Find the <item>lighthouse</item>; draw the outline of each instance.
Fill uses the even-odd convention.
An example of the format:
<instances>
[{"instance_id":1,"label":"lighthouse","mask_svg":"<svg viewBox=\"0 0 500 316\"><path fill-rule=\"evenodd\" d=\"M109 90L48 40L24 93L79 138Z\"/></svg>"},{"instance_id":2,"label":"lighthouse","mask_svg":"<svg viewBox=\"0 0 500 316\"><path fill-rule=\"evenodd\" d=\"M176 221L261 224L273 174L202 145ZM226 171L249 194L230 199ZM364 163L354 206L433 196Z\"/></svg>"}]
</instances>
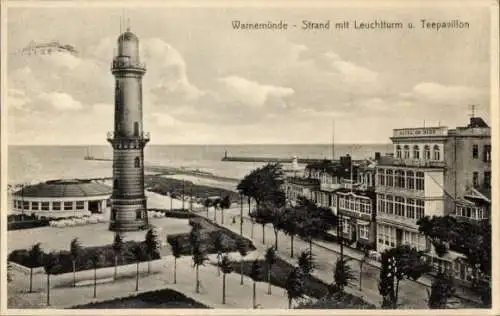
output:
<instances>
[{"instance_id":1,"label":"lighthouse","mask_svg":"<svg viewBox=\"0 0 500 316\"><path fill-rule=\"evenodd\" d=\"M115 78L115 96L114 131L108 133L107 138L113 149L113 187L111 199L110 230L119 233L148 229L147 203L144 191L144 148L149 140L149 133L143 133L142 88L142 78L146 72L145 66L139 59L139 42L138 37L128 29L118 37L118 51L112 62L111 72Z\"/></svg>"}]
</instances>

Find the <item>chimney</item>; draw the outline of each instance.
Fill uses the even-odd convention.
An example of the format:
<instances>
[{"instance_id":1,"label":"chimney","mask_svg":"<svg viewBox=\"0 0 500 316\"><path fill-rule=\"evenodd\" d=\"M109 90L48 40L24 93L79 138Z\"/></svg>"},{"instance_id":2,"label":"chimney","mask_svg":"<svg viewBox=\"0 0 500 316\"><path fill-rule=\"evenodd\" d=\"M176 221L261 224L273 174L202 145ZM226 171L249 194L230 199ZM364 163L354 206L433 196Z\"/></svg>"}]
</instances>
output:
<instances>
[{"instance_id":1,"label":"chimney","mask_svg":"<svg viewBox=\"0 0 500 316\"><path fill-rule=\"evenodd\" d=\"M379 152L375 152L375 160L378 161L379 161L381 157L381 153Z\"/></svg>"}]
</instances>

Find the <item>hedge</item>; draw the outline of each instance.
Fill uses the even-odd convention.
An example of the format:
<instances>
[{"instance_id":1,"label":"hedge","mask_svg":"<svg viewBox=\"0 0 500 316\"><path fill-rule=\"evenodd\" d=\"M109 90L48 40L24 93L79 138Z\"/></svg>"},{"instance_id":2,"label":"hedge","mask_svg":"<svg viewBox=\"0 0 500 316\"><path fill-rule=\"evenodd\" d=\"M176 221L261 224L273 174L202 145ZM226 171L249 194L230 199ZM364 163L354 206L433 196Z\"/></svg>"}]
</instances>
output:
<instances>
[{"instance_id":1,"label":"hedge","mask_svg":"<svg viewBox=\"0 0 500 316\"><path fill-rule=\"evenodd\" d=\"M215 248L215 241L219 233L221 233L225 236L227 243L227 248L223 252L233 252L237 251L237 242L240 238L247 246L248 251L252 251L256 249L251 241L227 229L223 228L214 227L214 225L202 218L199 217L190 219L190 226L200 225L202 240L202 245L208 254L213 254L217 252ZM179 234L167 235L167 241L171 246L175 239L179 243L181 250L181 255L191 255L192 251L189 237L190 233L183 233Z\"/></svg>"},{"instance_id":2,"label":"hedge","mask_svg":"<svg viewBox=\"0 0 500 316\"><path fill-rule=\"evenodd\" d=\"M17 230L34 228L43 227L49 226L49 220L47 219L37 219L35 220L26 220L22 221L8 222L7 227L7 231L13 230Z\"/></svg>"},{"instance_id":3,"label":"hedge","mask_svg":"<svg viewBox=\"0 0 500 316\"><path fill-rule=\"evenodd\" d=\"M114 252L111 244L97 247L83 247L82 252L76 263L76 271L88 270L93 268L92 264L89 258L89 253L92 251L97 249L103 255L103 259L98 266L98 268L110 267L114 266ZM54 270L53 274L59 274L68 273L73 271L73 266L70 251L63 250L56 253L58 260L58 265ZM119 257L118 264L123 265L135 263L135 258L132 252L133 247L138 244L144 244L144 242L128 241L123 243L123 251L121 257ZM24 249L20 250L15 250L10 253L8 259L9 260L25 266L30 267L29 256L29 251ZM154 257L153 260L160 258L158 257Z\"/></svg>"},{"instance_id":4,"label":"hedge","mask_svg":"<svg viewBox=\"0 0 500 316\"><path fill-rule=\"evenodd\" d=\"M210 308L176 291L169 289L158 290L149 292L141 293L137 295L100 302L96 302L83 305L72 306L71 309L111 309L142 308L175 308L179 309L186 308L197 308L206 309Z\"/></svg>"}]
</instances>

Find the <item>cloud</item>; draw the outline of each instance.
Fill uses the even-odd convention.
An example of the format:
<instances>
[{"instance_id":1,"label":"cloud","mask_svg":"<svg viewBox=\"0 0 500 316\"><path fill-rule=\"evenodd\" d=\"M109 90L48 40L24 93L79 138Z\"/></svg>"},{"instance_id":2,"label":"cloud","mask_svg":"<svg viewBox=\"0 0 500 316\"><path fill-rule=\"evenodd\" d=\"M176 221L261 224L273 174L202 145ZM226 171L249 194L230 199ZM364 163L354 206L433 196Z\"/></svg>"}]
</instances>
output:
<instances>
[{"instance_id":1,"label":"cloud","mask_svg":"<svg viewBox=\"0 0 500 316\"><path fill-rule=\"evenodd\" d=\"M240 103L253 107L261 107L270 101L275 104L283 104L282 99L293 95L294 90L290 88L280 87L269 85L265 85L237 76L231 76L219 79L224 85L224 92L227 92L226 96L232 97Z\"/></svg>"},{"instance_id":2,"label":"cloud","mask_svg":"<svg viewBox=\"0 0 500 316\"><path fill-rule=\"evenodd\" d=\"M76 100L70 95L66 93L51 92L49 93L41 93L38 97L41 102L45 102L50 106L57 110L78 110L82 108L82 103Z\"/></svg>"},{"instance_id":3,"label":"cloud","mask_svg":"<svg viewBox=\"0 0 500 316\"><path fill-rule=\"evenodd\" d=\"M30 102L30 100L26 95L24 91L15 89L8 89L7 100L8 107L14 109L19 110L23 109L26 104Z\"/></svg>"},{"instance_id":4,"label":"cloud","mask_svg":"<svg viewBox=\"0 0 500 316\"><path fill-rule=\"evenodd\" d=\"M447 105L454 105L471 102L476 103L478 100L483 98L486 93L487 92L473 87L455 86L449 86L432 82L423 82L415 85L410 92L402 93L401 96L403 99L416 100L434 104Z\"/></svg>"}]
</instances>

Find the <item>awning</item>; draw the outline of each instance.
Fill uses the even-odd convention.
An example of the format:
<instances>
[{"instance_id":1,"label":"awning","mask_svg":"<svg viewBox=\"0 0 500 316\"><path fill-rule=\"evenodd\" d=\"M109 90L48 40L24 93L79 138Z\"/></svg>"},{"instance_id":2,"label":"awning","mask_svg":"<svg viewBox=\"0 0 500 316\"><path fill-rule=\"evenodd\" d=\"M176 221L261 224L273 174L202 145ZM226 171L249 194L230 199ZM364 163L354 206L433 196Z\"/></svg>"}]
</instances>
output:
<instances>
[{"instance_id":1,"label":"awning","mask_svg":"<svg viewBox=\"0 0 500 316\"><path fill-rule=\"evenodd\" d=\"M371 224L372 223L368 221L360 220L358 218L357 223L359 225L366 226Z\"/></svg>"}]
</instances>

